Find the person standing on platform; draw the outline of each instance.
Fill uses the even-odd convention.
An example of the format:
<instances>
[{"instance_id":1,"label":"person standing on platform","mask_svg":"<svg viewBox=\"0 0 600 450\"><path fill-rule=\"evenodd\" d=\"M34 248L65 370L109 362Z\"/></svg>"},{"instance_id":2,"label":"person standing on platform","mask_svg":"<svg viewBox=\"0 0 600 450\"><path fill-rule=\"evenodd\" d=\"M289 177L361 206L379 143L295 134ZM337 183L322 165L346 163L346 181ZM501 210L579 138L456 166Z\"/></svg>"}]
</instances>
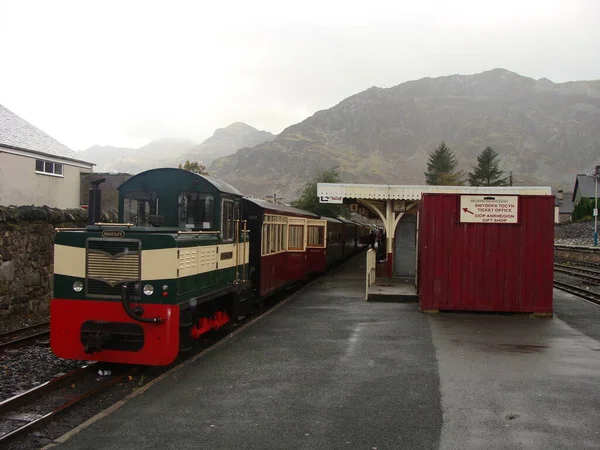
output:
<instances>
[{"instance_id":1,"label":"person standing on platform","mask_svg":"<svg viewBox=\"0 0 600 450\"><path fill-rule=\"evenodd\" d=\"M372 230L369 236L369 248L374 249L375 249L376 237L377 237L375 231Z\"/></svg>"}]
</instances>

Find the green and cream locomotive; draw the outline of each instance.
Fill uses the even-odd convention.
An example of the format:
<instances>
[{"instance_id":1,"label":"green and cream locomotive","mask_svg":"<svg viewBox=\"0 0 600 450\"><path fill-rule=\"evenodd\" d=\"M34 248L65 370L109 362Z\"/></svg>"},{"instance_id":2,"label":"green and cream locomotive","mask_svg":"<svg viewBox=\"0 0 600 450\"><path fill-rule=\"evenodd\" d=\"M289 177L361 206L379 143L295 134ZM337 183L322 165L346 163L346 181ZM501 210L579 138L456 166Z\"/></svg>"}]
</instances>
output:
<instances>
[{"instance_id":1,"label":"green and cream locomotive","mask_svg":"<svg viewBox=\"0 0 600 450\"><path fill-rule=\"evenodd\" d=\"M151 365L166 365L173 361L180 351L190 347L194 338L248 313L252 308L248 278L249 244L244 222L241 218L242 194L227 183L183 170L166 168L146 171L131 178L119 187L119 223L95 223L98 200L95 194L90 196L90 224L84 229L58 229L55 239L54 297L51 301L51 345L55 354L64 358Z\"/></svg>"}]
</instances>

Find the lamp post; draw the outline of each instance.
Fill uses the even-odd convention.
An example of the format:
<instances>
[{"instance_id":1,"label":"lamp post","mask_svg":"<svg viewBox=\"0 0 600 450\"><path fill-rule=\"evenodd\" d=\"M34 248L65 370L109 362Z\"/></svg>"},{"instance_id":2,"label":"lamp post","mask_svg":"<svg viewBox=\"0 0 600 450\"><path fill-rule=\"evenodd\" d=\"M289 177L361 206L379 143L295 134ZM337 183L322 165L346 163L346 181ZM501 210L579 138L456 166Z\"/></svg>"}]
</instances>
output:
<instances>
[{"instance_id":1,"label":"lamp post","mask_svg":"<svg viewBox=\"0 0 600 450\"><path fill-rule=\"evenodd\" d=\"M598 246L598 232L597 228L598 222L598 177L600 170L600 165L596 165L594 173L595 187L595 195L594 218L594 246Z\"/></svg>"}]
</instances>

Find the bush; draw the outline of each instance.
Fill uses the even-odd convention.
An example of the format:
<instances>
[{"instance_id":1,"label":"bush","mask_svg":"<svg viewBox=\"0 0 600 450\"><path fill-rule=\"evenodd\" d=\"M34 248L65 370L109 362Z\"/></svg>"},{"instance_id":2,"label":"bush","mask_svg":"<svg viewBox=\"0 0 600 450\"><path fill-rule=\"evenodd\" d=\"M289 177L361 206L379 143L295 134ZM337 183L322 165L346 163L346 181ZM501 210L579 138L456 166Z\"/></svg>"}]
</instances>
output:
<instances>
[{"instance_id":1,"label":"bush","mask_svg":"<svg viewBox=\"0 0 600 450\"><path fill-rule=\"evenodd\" d=\"M593 216L594 200L587 198L581 198L580 200L574 207L572 215L572 220L575 221L588 218Z\"/></svg>"}]
</instances>

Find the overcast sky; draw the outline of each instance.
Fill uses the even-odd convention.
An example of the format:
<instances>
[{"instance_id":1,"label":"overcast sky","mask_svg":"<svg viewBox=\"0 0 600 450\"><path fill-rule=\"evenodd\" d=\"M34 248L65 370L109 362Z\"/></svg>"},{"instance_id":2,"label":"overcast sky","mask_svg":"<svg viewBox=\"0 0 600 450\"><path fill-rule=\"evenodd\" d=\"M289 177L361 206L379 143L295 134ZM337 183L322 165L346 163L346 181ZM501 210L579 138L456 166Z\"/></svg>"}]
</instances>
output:
<instances>
[{"instance_id":1,"label":"overcast sky","mask_svg":"<svg viewBox=\"0 0 600 450\"><path fill-rule=\"evenodd\" d=\"M371 86L388 87L413 79L454 74L470 74L500 67L534 78L546 77L555 82L600 78L600 0L506 0L493 2L478 0L353 1L303 0L294 2L253 0L235 1L120 0L116 1L0 0L0 103L76 151L95 144L138 147L159 137L182 137L200 142L219 128L239 120L274 133Z\"/></svg>"}]
</instances>

